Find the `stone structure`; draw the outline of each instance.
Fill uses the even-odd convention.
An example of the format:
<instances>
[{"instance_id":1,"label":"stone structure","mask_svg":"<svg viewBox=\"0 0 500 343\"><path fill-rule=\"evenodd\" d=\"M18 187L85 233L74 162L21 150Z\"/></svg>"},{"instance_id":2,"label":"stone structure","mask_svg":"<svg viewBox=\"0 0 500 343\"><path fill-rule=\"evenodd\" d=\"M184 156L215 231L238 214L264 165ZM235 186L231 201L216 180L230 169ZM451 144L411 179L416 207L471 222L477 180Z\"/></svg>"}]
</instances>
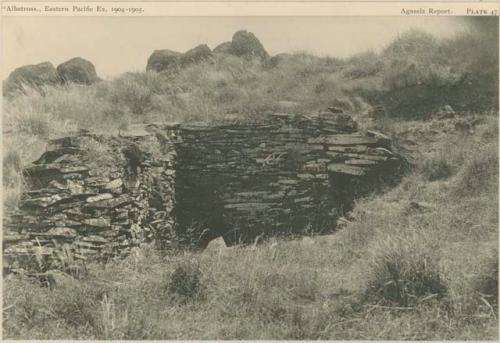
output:
<instances>
[{"instance_id":1,"label":"stone structure","mask_svg":"<svg viewBox=\"0 0 500 343\"><path fill-rule=\"evenodd\" d=\"M400 159L391 152L391 142L388 137L373 132L363 135L356 133L357 125L349 115L327 112L312 116L295 116L275 114L263 121L240 123L236 122L211 125L183 125L177 129L182 141L176 144L176 215L177 235L203 247L212 239L222 236L227 245L253 242L258 236L288 234L327 233L333 231L338 217L352 209L355 198L391 179L398 173Z\"/></svg>"},{"instance_id":2,"label":"stone structure","mask_svg":"<svg viewBox=\"0 0 500 343\"><path fill-rule=\"evenodd\" d=\"M150 124L141 132L118 137L102 136L85 133L53 141L42 157L26 170L27 188L17 213L10 213L4 224L7 230L4 236L4 266L10 269L33 267L52 268L68 259L104 259L125 254L133 247L148 241L155 241L166 250L172 245L203 247L212 239L222 236L227 245L253 242L259 236L320 233L328 233L334 230L338 218L351 209L355 198L398 176L400 160L391 150L391 142L386 136L372 132L363 135L357 132L357 125L347 114L326 112L310 116L274 114L259 120L227 120L212 124L186 124L178 125Z\"/></svg>"},{"instance_id":3,"label":"stone structure","mask_svg":"<svg viewBox=\"0 0 500 343\"><path fill-rule=\"evenodd\" d=\"M23 195L18 211L8 214L4 220L3 253L4 269L51 269L58 268L84 260L105 260L114 256L127 254L131 248L156 237L169 238L163 233L172 231L173 219L170 213L173 207L173 152L153 135L145 135L125 137L107 137L84 133L52 141L46 152L25 171L27 190Z\"/></svg>"}]
</instances>

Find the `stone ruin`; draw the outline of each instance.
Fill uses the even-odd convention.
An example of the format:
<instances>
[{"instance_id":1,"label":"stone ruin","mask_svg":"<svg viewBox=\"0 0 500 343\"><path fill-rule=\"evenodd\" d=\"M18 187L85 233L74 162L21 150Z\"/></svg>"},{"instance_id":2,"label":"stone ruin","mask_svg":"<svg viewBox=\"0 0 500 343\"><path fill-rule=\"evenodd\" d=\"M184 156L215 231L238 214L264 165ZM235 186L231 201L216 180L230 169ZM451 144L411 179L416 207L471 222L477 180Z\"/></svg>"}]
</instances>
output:
<instances>
[{"instance_id":1,"label":"stone ruin","mask_svg":"<svg viewBox=\"0 0 500 343\"><path fill-rule=\"evenodd\" d=\"M4 270L59 268L69 261L104 260L126 255L134 247L153 241L162 249L185 247L204 248L213 238L222 237L228 246L253 242L261 236L324 234L335 231L337 219L352 209L356 198L397 179L401 172L401 158L392 150L390 138L375 132L359 133L355 122L346 114L328 112L310 116L300 115L274 114L255 120L228 119L210 124L148 124L119 136L99 135L85 132L52 141L43 155L25 170L26 188L18 209L5 216L3 245Z\"/></svg>"}]
</instances>

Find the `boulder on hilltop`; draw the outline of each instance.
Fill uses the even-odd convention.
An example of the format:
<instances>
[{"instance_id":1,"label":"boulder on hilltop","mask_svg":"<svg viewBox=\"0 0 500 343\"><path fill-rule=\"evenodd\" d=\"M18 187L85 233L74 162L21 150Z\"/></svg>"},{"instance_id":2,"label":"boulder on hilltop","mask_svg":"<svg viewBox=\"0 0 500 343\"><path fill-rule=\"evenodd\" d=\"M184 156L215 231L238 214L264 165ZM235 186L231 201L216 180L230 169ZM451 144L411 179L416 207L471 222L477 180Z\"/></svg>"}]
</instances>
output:
<instances>
[{"instance_id":1,"label":"boulder on hilltop","mask_svg":"<svg viewBox=\"0 0 500 343\"><path fill-rule=\"evenodd\" d=\"M183 54L181 57L180 62L181 60L181 65L184 66L191 64L200 62L208 59L212 57L212 52L210 48L205 44L201 44Z\"/></svg>"},{"instance_id":2,"label":"boulder on hilltop","mask_svg":"<svg viewBox=\"0 0 500 343\"><path fill-rule=\"evenodd\" d=\"M101 79L98 77L94 66L91 62L80 57L75 57L61 64L57 67L57 71L60 77L63 82L89 85L95 83Z\"/></svg>"},{"instance_id":3,"label":"boulder on hilltop","mask_svg":"<svg viewBox=\"0 0 500 343\"><path fill-rule=\"evenodd\" d=\"M254 34L245 30L240 30L233 35L230 49L230 53L236 56L243 57L259 57L264 60L268 58L270 54L268 54L259 40Z\"/></svg>"},{"instance_id":4,"label":"boulder on hilltop","mask_svg":"<svg viewBox=\"0 0 500 343\"><path fill-rule=\"evenodd\" d=\"M162 50L155 50L148 59L147 64L146 71L154 71L159 72L167 70L177 70L179 67L182 54L177 52L166 49Z\"/></svg>"},{"instance_id":5,"label":"boulder on hilltop","mask_svg":"<svg viewBox=\"0 0 500 343\"><path fill-rule=\"evenodd\" d=\"M25 86L34 88L40 91L42 86L49 85L56 85L61 83L61 80L57 71L51 62L44 62L34 65L25 65L14 70L4 82L3 87L3 94L5 95L14 93L18 91L22 92Z\"/></svg>"},{"instance_id":6,"label":"boulder on hilltop","mask_svg":"<svg viewBox=\"0 0 500 343\"><path fill-rule=\"evenodd\" d=\"M264 61L268 61L269 55L257 37L252 33L245 30L239 30L233 36L231 42L224 42L220 44L212 51L205 43L197 46L183 54L166 49L162 50L155 50L148 59L146 70L159 72L167 70L175 71L180 68L212 58L215 53L227 53L238 57L247 58L259 58Z\"/></svg>"},{"instance_id":7,"label":"boulder on hilltop","mask_svg":"<svg viewBox=\"0 0 500 343\"><path fill-rule=\"evenodd\" d=\"M224 42L215 47L213 51L215 53L230 53L232 43L229 41L225 41L227 42Z\"/></svg>"}]
</instances>

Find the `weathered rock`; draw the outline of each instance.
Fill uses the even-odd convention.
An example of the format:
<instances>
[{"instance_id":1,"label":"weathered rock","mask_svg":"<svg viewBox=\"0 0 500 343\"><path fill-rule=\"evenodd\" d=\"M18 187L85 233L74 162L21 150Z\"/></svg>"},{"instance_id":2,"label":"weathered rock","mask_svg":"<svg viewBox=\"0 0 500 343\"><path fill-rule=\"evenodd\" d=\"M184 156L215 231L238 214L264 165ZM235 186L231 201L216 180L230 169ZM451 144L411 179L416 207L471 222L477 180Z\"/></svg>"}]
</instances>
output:
<instances>
[{"instance_id":1,"label":"weathered rock","mask_svg":"<svg viewBox=\"0 0 500 343\"><path fill-rule=\"evenodd\" d=\"M181 64L182 66L186 66L192 64L201 62L210 59L212 56L212 52L209 47L205 44L201 44L203 45L199 45L183 54L180 59Z\"/></svg>"},{"instance_id":2,"label":"weathered rock","mask_svg":"<svg viewBox=\"0 0 500 343\"><path fill-rule=\"evenodd\" d=\"M166 50L155 50L149 58L147 62L146 71L154 71L158 72L167 71L177 71L180 65L181 53L165 49Z\"/></svg>"},{"instance_id":3,"label":"weathered rock","mask_svg":"<svg viewBox=\"0 0 500 343\"><path fill-rule=\"evenodd\" d=\"M215 47L213 50L214 53L230 53L231 49L231 44L232 44L229 40L228 42L224 42Z\"/></svg>"},{"instance_id":4,"label":"weathered rock","mask_svg":"<svg viewBox=\"0 0 500 343\"><path fill-rule=\"evenodd\" d=\"M363 168L355 166L350 166L345 164L333 163L328 165L328 169L331 173L332 172L351 175L356 176L361 176L365 175L366 171Z\"/></svg>"},{"instance_id":5,"label":"weathered rock","mask_svg":"<svg viewBox=\"0 0 500 343\"><path fill-rule=\"evenodd\" d=\"M379 132L369 130L368 129L366 133L369 137L373 137L377 139L377 143L381 146L385 148L389 148L392 142L392 140L387 136Z\"/></svg>"},{"instance_id":6,"label":"weathered rock","mask_svg":"<svg viewBox=\"0 0 500 343\"><path fill-rule=\"evenodd\" d=\"M83 224L94 227L101 228L106 228L111 226L111 222L110 219L106 218L92 218L90 219L86 219L82 221Z\"/></svg>"},{"instance_id":7,"label":"weathered rock","mask_svg":"<svg viewBox=\"0 0 500 343\"><path fill-rule=\"evenodd\" d=\"M122 186L123 184L123 180L119 178L120 179L115 179L105 184L104 188L110 190L118 188Z\"/></svg>"},{"instance_id":8,"label":"weathered rock","mask_svg":"<svg viewBox=\"0 0 500 343\"><path fill-rule=\"evenodd\" d=\"M66 227L55 227L46 232L48 233L46 234L53 236L76 237L77 233L76 230Z\"/></svg>"},{"instance_id":9,"label":"weathered rock","mask_svg":"<svg viewBox=\"0 0 500 343\"><path fill-rule=\"evenodd\" d=\"M343 162L347 165L358 166L364 167L362 166L374 166L379 164L379 162L374 160L368 159L348 159Z\"/></svg>"},{"instance_id":10,"label":"weathered rock","mask_svg":"<svg viewBox=\"0 0 500 343\"><path fill-rule=\"evenodd\" d=\"M85 242L88 242L96 244L100 244L98 243L104 244L109 242L108 240L100 236L95 235L91 235L83 238L84 243Z\"/></svg>"},{"instance_id":11,"label":"weathered rock","mask_svg":"<svg viewBox=\"0 0 500 343\"><path fill-rule=\"evenodd\" d=\"M436 114L437 115L439 119L450 119L455 117L455 112L453 108L449 105L445 105L441 107L440 107Z\"/></svg>"},{"instance_id":12,"label":"weathered rock","mask_svg":"<svg viewBox=\"0 0 500 343\"><path fill-rule=\"evenodd\" d=\"M91 203L104 200L112 199L113 197L113 195L109 193L105 193L94 196L88 197L86 200L87 203Z\"/></svg>"},{"instance_id":13,"label":"weathered rock","mask_svg":"<svg viewBox=\"0 0 500 343\"><path fill-rule=\"evenodd\" d=\"M321 143L329 145L349 146L352 145L376 145L379 140L375 137L369 137L358 135L339 134L337 135L332 135L315 138L308 139L308 143Z\"/></svg>"},{"instance_id":14,"label":"weathered rock","mask_svg":"<svg viewBox=\"0 0 500 343\"><path fill-rule=\"evenodd\" d=\"M27 65L17 68L12 72L4 83L3 90L4 95L12 94L16 92L23 92L25 87L30 87L43 92L43 86L52 86L62 83L55 67L49 61L34 65Z\"/></svg>"},{"instance_id":15,"label":"weathered rock","mask_svg":"<svg viewBox=\"0 0 500 343\"><path fill-rule=\"evenodd\" d=\"M28 199L22 204L26 207L38 207L45 208L55 204L60 201L66 198L68 198L61 195L57 194L51 196L38 198L30 199Z\"/></svg>"},{"instance_id":16,"label":"weathered rock","mask_svg":"<svg viewBox=\"0 0 500 343\"><path fill-rule=\"evenodd\" d=\"M337 109L330 107L329 109L332 113L326 116L325 119L326 123L330 125L333 128L339 130L339 132L355 132L358 127L357 122L355 122L351 116L342 112L342 110Z\"/></svg>"},{"instance_id":17,"label":"weathered rock","mask_svg":"<svg viewBox=\"0 0 500 343\"><path fill-rule=\"evenodd\" d=\"M80 57L75 57L57 66L57 71L62 81L68 83L73 83L89 85L95 83L101 79L98 77L94 66L91 62Z\"/></svg>"},{"instance_id":18,"label":"weathered rock","mask_svg":"<svg viewBox=\"0 0 500 343\"><path fill-rule=\"evenodd\" d=\"M108 198L104 200L95 201L88 204L87 207L99 209L110 209L129 203L133 201L133 199L126 195L125 195L115 198Z\"/></svg>"},{"instance_id":19,"label":"weathered rock","mask_svg":"<svg viewBox=\"0 0 500 343\"><path fill-rule=\"evenodd\" d=\"M236 56L249 58L256 57L264 60L268 58L269 56L264 47L258 39L254 34L245 30L240 30L233 35L230 49L230 53Z\"/></svg>"},{"instance_id":20,"label":"weathered rock","mask_svg":"<svg viewBox=\"0 0 500 343\"><path fill-rule=\"evenodd\" d=\"M33 177L46 175L63 174L67 174L82 173L90 170L85 166L70 166L64 167L60 165L54 164L46 164L44 165L36 165L32 167L25 169L25 174L28 174Z\"/></svg>"}]
</instances>

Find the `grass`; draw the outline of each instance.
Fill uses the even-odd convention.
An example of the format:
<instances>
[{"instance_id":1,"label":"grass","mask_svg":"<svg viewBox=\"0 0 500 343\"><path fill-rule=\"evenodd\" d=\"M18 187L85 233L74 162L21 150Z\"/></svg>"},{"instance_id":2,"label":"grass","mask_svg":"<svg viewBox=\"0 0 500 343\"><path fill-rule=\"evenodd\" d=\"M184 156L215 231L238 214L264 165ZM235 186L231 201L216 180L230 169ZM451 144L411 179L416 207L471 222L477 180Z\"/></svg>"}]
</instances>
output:
<instances>
[{"instance_id":1,"label":"grass","mask_svg":"<svg viewBox=\"0 0 500 343\"><path fill-rule=\"evenodd\" d=\"M372 278L364 295L372 301L390 306L411 307L427 299L445 296L448 287L443 282L439 268L439 255L435 253L438 246L437 242L425 241L424 237L418 236L414 238L397 237L387 242L382 242L372 261L371 272Z\"/></svg>"},{"instance_id":2,"label":"grass","mask_svg":"<svg viewBox=\"0 0 500 343\"><path fill-rule=\"evenodd\" d=\"M4 279L4 338L45 339L276 339L481 340L498 339L498 248L498 221L496 164L498 118L493 114L484 114L473 135L447 131L447 121L400 123L393 128L401 141L418 131L429 140L413 153L418 164L397 187L381 195L375 195L359 200L352 216L354 220L342 230L331 236L306 237L293 240L271 239L258 246L227 248L218 240L211 242L205 251L196 253L174 252L161 253L148 246L136 250L127 259L87 265L87 277L46 288L31 279L11 275ZM428 162L444 157L453 174L430 181L423 171ZM411 202L427 203L422 209L411 206ZM477 173L480 177L470 185L470 175ZM443 135L435 135L436 128L442 128ZM448 155L438 152L446 148ZM470 191L480 187L481 192Z\"/></svg>"},{"instance_id":3,"label":"grass","mask_svg":"<svg viewBox=\"0 0 500 343\"><path fill-rule=\"evenodd\" d=\"M63 86L44 86L40 91L26 87L22 93L4 97L4 149L18 153L24 167L38 156L48 140L81 129L89 129L96 132L117 133L132 123L158 121L212 121L228 115L243 117L262 115L267 112L288 111L303 113L321 110L331 106L339 107L354 114L360 122L366 122L367 114L380 105L383 110L378 122L389 121L388 125L383 124L381 129L390 130L395 119L426 119L442 105L449 104L459 112L498 109L498 51L491 42L498 42L498 28L485 20L479 31L465 32L452 38L438 39L419 31L410 31L403 34L379 53L369 51L344 59L314 56L305 52L298 52L284 56L276 63L267 63L257 59L245 59L225 54L217 54L210 60L188 66L172 73L140 72L126 73L112 80L103 81L90 86L67 84ZM10 207L15 207L21 189L19 184L10 184L8 179L5 184L5 203ZM444 165L433 165L430 160L428 175L429 179L448 177L451 171Z\"/></svg>"},{"instance_id":4,"label":"grass","mask_svg":"<svg viewBox=\"0 0 500 343\"><path fill-rule=\"evenodd\" d=\"M226 339L498 340L498 71L498 46L490 42L498 42L498 28L492 31L470 32L443 41L419 32L405 33L380 53L368 52L347 59L321 58L303 52L286 55L276 64L218 54L214 59L185 67L174 73L134 72L89 86L67 85L36 90L25 89L24 94L4 99L3 195L6 215L15 207L25 184L19 171L40 156L49 140L83 129L114 134L135 122L216 120L226 115L258 116L270 111L288 111L305 113L335 106L353 112L362 130L375 129L388 133L413 166L396 188L358 200L350 223L334 235L291 240L273 239L255 247L225 248L220 241L212 241L205 251L196 253L174 252L162 253L146 245L122 260L86 265L84 278L73 272L75 278L49 285L21 276L5 275L3 286L3 338L24 339ZM461 132L455 128L453 120L430 119L442 102L450 103L473 130ZM100 143L89 140L89 158L97 163L113 163ZM384 110L372 121L367 114L380 104ZM154 145L148 153L158 153Z\"/></svg>"}]
</instances>

